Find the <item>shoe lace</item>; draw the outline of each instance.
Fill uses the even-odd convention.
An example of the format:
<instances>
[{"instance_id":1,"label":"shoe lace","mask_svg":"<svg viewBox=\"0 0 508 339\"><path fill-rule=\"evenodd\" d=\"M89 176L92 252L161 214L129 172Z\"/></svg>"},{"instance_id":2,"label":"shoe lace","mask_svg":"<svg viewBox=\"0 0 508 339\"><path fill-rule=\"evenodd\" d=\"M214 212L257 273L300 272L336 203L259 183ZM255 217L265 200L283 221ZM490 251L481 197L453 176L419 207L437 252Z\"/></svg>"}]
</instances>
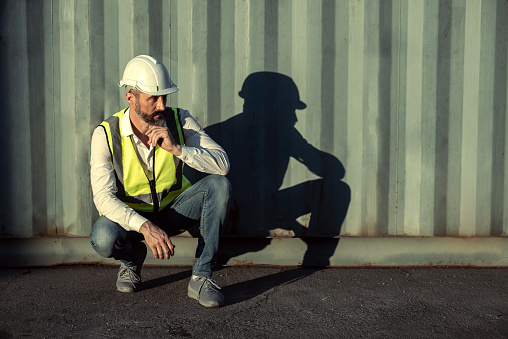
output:
<instances>
[{"instance_id":1,"label":"shoe lace","mask_svg":"<svg viewBox=\"0 0 508 339\"><path fill-rule=\"evenodd\" d=\"M131 281L131 282L135 284L140 282L140 277L137 275L135 271L135 267L130 268L132 267L124 266L122 264L122 266L118 273L118 277L120 277L123 279L127 279Z\"/></svg>"},{"instance_id":2,"label":"shoe lace","mask_svg":"<svg viewBox=\"0 0 508 339\"><path fill-rule=\"evenodd\" d=\"M214 281L214 280L209 277L203 277L203 286L206 287L213 288L214 286L217 290L221 290L221 288L218 284L218 283Z\"/></svg>"}]
</instances>

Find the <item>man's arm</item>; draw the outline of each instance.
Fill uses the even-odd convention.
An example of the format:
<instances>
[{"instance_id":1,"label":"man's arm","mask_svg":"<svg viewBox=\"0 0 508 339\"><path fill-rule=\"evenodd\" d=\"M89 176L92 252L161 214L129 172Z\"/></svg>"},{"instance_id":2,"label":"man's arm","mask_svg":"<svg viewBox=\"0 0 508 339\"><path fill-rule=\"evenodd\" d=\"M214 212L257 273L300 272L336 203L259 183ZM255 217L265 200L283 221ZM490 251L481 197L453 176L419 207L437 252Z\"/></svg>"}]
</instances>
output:
<instances>
[{"instance_id":1,"label":"man's arm","mask_svg":"<svg viewBox=\"0 0 508 339\"><path fill-rule=\"evenodd\" d=\"M116 190L117 192L116 181L111 156L105 132L103 128L99 125L95 130L92 136L91 145L91 182L94 202L98 211L109 219L117 223L125 229L129 231L135 231L139 232L140 226L148 220L143 217L116 197Z\"/></svg>"},{"instance_id":2,"label":"man's arm","mask_svg":"<svg viewBox=\"0 0 508 339\"><path fill-rule=\"evenodd\" d=\"M219 145L209 136L206 133L196 120L193 118L187 110L180 109L180 118L185 139L185 146L182 146L182 154L178 158L182 160L187 165L199 171L212 174L226 175L229 171L230 165L228 157L223 148Z\"/></svg>"}]
</instances>

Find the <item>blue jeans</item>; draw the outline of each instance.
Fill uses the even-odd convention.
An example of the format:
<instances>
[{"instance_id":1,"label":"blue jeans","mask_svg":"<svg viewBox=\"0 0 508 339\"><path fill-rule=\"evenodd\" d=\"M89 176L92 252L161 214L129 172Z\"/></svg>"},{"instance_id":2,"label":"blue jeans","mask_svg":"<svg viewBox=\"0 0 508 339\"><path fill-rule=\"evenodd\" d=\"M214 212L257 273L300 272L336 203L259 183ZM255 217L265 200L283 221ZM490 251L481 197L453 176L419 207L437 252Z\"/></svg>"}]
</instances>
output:
<instances>
[{"instance_id":1,"label":"blue jeans","mask_svg":"<svg viewBox=\"0 0 508 339\"><path fill-rule=\"evenodd\" d=\"M198 243L193 268L193 274L199 276L210 276L217 261L219 245L219 241L226 224L230 205L231 185L226 177L218 175L210 175L199 181L179 195L172 203L163 210L156 213L140 213L167 233L170 237L181 233L195 225L199 225ZM110 220L104 216L100 216L92 228L91 237L91 245L100 256L120 260L128 266L132 266L136 259L139 247L144 239L143 234L133 231L127 231L117 223Z\"/></svg>"}]
</instances>

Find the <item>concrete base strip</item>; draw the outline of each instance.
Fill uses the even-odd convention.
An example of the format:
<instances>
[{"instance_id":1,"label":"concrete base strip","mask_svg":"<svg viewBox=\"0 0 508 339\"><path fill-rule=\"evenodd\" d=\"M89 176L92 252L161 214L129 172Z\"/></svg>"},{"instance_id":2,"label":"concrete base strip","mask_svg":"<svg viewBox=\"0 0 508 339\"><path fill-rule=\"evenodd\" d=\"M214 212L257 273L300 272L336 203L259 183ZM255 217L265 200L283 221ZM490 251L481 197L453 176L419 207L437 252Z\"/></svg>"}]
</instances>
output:
<instances>
[{"instance_id":1,"label":"concrete base strip","mask_svg":"<svg viewBox=\"0 0 508 339\"><path fill-rule=\"evenodd\" d=\"M381 267L402 266L468 266L489 267L508 266L508 238L499 237L479 238L445 238L423 237L374 238L244 238L227 237L222 240L219 263L223 265L274 265L291 266L295 265L318 266L377 266ZM43 266L76 263L93 263L114 264L115 260L99 257L92 248L87 237L42 237L40 238L0 238L0 266ZM197 243L195 238L176 237L171 239L176 247L176 255L169 260L155 260L149 249L145 265L191 265L194 259L194 253Z\"/></svg>"}]
</instances>

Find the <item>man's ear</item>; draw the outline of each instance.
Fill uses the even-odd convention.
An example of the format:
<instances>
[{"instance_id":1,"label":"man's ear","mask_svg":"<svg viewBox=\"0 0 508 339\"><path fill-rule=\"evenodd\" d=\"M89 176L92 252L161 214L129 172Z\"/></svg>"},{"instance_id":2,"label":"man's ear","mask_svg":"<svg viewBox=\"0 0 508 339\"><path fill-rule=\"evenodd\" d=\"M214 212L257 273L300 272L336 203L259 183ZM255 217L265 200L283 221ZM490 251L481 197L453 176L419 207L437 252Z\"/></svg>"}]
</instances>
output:
<instances>
[{"instance_id":1,"label":"man's ear","mask_svg":"<svg viewBox=\"0 0 508 339\"><path fill-rule=\"evenodd\" d=\"M126 96L126 100L127 100L129 104L135 104L136 97L135 96L135 95L129 92L128 92L124 95Z\"/></svg>"}]
</instances>

